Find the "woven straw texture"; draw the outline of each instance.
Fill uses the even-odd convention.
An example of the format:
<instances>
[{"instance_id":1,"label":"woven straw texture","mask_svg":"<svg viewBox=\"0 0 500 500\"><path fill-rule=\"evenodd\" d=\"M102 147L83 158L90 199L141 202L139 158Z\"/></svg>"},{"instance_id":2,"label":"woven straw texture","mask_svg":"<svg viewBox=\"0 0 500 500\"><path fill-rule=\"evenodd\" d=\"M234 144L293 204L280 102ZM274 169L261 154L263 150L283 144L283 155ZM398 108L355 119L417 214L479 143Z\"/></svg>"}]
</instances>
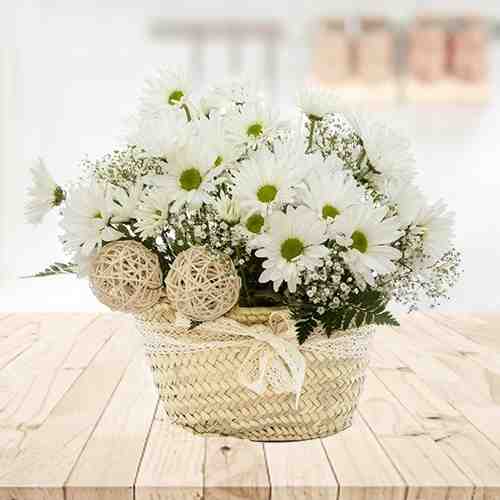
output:
<instances>
[{"instance_id":1,"label":"woven straw texture","mask_svg":"<svg viewBox=\"0 0 500 500\"><path fill-rule=\"evenodd\" d=\"M248 344L222 346L204 349L201 341L194 350L180 354L146 346L146 350L151 366L154 379L167 414L173 422L197 434L231 436L258 441L289 441L310 439L332 435L350 426L362 388L368 360L367 354L350 359L336 359L328 349L300 349L306 360L305 379L297 408L292 394L277 394L268 389L262 396L242 386L235 374L244 362L249 350ZM166 303L161 303L136 317L139 331L144 334L149 325L174 322L175 313ZM234 308L229 315L242 325L265 324L272 310L264 308Z\"/></svg>"},{"instance_id":2,"label":"woven straw texture","mask_svg":"<svg viewBox=\"0 0 500 500\"><path fill-rule=\"evenodd\" d=\"M194 246L180 253L176 258L165 280L167 297L171 303L175 304L175 308L191 319L202 321L207 321L215 319L227 313L238 302L241 282L231 259L226 255L216 255L209 252L204 247Z\"/></svg>"},{"instance_id":3,"label":"woven straw texture","mask_svg":"<svg viewBox=\"0 0 500 500\"><path fill-rule=\"evenodd\" d=\"M127 240L110 243L102 248L92 263L89 275L89 282L91 290L99 301L113 310L132 313L141 311L149 308L158 302L163 293L162 288L162 274L158 257L139 242Z\"/></svg>"}]
</instances>

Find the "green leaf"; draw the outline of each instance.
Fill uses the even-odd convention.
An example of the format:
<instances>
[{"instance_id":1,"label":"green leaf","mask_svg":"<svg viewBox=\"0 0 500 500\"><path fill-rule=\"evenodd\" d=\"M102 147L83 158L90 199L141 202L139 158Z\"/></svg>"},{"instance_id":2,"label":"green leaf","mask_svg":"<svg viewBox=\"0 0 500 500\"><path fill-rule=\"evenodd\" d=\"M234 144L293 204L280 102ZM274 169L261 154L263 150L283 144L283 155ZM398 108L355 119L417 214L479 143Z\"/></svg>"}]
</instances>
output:
<instances>
[{"instance_id":1,"label":"green leaf","mask_svg":"<svg viewBox=\"0 0 500 500\"><path fill-rule=\"evenodd\" d=\"M67 274L77 274L77 268L76 264L70 263L65 263L55 262L44 270L37 273L33 275L25 276L21 277L22 279L38 277L44 277L56 275Z\"/></svg>"}]
</instances>

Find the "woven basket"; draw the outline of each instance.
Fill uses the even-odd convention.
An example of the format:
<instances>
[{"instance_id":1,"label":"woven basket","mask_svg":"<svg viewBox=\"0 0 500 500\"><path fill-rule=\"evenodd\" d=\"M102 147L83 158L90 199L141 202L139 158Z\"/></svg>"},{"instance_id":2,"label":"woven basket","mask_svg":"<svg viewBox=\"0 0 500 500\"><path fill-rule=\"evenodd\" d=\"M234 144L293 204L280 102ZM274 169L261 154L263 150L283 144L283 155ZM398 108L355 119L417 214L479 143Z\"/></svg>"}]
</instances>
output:
<instances>
[{"instance_id":1,"label":"woven basket","mask_svg":"<svg viewBox=\"0 0 500 500\"><path fill-rule=\"evenodd\" d=\"M231 436L258 441L290 441L310 439L331 435L350 427L363 384L368 360L367 354L350 359L336 359L328 352L307 349L308 340L300 349L306 361L306 370L304 383L297 406L293 394L287 393L278 394L269 389L261 396L243 386L236 376L249 351L248 341L234 346L234 342L221 343L217 348L204 349L202 341L197 344L198 348L192 352L170 352L161 347L166 334L161 325L172 327L176 313L165 303L161 303L135 317L139 332L144 335L145 346L155 382L167 414L174 423L198 434ZM247 326L266 324L273 310L266 308L236 308L225 316ZM187 332L196 340L196 328Z\"/></svg>"}]
</instances>

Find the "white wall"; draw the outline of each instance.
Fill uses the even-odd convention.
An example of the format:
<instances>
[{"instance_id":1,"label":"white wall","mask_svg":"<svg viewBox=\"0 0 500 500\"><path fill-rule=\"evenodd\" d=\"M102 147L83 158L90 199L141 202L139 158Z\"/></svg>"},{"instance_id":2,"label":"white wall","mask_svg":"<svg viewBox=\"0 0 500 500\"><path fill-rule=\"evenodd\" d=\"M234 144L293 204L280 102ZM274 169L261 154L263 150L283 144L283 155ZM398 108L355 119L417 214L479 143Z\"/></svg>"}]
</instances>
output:
<instances>
[{"instance_id":1,"label":"white wall","mask_svg":"<svg viewBox=\"0 0 500 500\"><path fill-rule=\"evenodd\" d=\"M58 181L65 182L78 173L78 163L85 154L94 157L106 152L115 144L123 128L123 121L133 111L144 77L156 67L188 59L188 48L182 44L168 44L150 39L145 29L150 19L156 16L167 17L173 13L179 18L279 18L285 20L290 39L281 51L281 87L294 89L307 57L305 28L315 15L340 13L389 12L396 18L410 17L416 9L432 6L442 8L484 9L494 15L500 14L498 1L412 1L356 2L259 0L247 1L193 1L174 2L155 0L131 1L22 0L2 3L2 8L11 7L11 21L6 10L1 13L3 39L0 63L0 277L17 276L36 271L57 259L64 258L57 242L57 227L55 217L36 230L23 223L24 195L29 179L29 168L36 156L43 155ZM457 241L464 250L465 276L448 308L471 310L494 309L500 307L500 295L491 274L496 272L495 263L500 261L500 241L495 202L500 190L499 146L500 126L500 102L496 94L492 105L484 109L442 107L417 110L407 106L385 112L414 138L422 175L421 182L433 198L445 197L458 214ZM209 49L210 75L217 76L224 72L223 48L215 44ZM247 49L247 66L258 79L262 46L255 44ZM494 79L500 88L500 75L497 68ZM500 58L497 50L494 61Z\"/></svg>"}]
</instances>

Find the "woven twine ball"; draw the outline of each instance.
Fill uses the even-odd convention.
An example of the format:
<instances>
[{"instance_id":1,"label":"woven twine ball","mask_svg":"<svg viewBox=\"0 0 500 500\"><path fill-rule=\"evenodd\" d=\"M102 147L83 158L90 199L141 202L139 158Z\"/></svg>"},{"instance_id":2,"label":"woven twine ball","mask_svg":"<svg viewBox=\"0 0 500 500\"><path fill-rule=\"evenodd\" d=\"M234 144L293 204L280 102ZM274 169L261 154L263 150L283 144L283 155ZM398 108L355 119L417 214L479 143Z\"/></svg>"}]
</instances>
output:
<instances>
[{"instance_id":1,"label":"woven twine ball","mask_svg":"<svg viewBox=\"0 0 500 500\"><path fill-rule=\"evenodd\" d=\"M237 303L241 286L241 281L230 258L225 255L211 253L202 247L195 246L184 251L177 256L165 280L167 298L176 309L189 318L198 321L212 321L224 315Z\"/></svg>"},{"instance_id":2,"label":"woven twine ball","mask_svg":"<svg viewBox=\"0 0 500 500\"><path fill-rule=\"evenodd\" d=\"M140 312L154 305L159 301L162 294L162 274L158 257L139 242L133 241L120 241L105 245L93 261L89 275L90 288L99 301L113 310L130 313Z\"/></svg>"}]
</instances>

